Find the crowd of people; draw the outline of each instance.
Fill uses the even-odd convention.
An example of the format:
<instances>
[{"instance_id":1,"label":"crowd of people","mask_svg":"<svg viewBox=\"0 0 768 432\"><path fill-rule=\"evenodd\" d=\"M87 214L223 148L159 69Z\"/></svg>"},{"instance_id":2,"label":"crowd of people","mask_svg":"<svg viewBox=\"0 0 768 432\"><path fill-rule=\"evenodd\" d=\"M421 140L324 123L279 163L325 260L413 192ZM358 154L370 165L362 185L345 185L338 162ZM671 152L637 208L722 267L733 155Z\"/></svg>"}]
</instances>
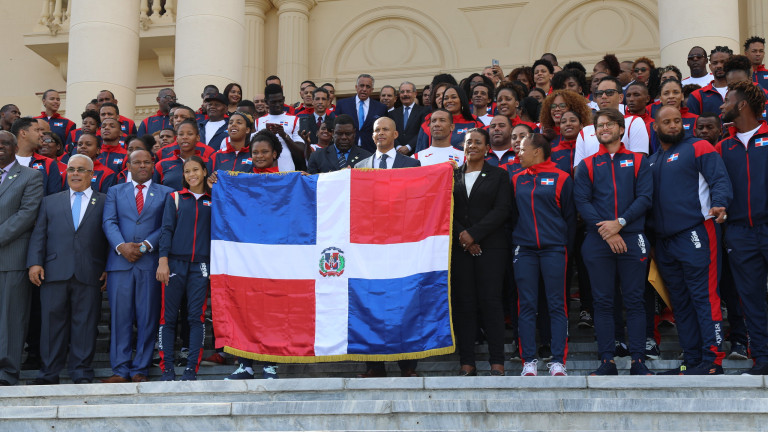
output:
<instances>
[{"instance_id":1,"label":"crowd of people","mask_svg":"<svg viewBox=\"0 0 768 432\"><path fill-rule=\"evenodd\" d=\"M84 109L78 125L59 114L60 96L54 89L43 92L41 115L26 118L13 103L0 107L0 298L5 308L0 316L0 385L16 385L22 368L40 370L31 384L56 384L65 366L73 383L91 383L102 292L107 291L111 313L110 359L113 375L102 382L145 382L153 362L162 369L161 381L176 380L175 366L185 368L180 380L195 380L201 364L234 364L236 359L220 350L204 359L205 315L209 290L212 190L219 170L258 173L298 171L314 174L352 168L396 169L450 162L455 167L452 260L452 309L461 376L476 376L475 341L487 340L491 375L503 375L507 355L523 363L522 376L537 375L541 359L552 376L567 375L569 298L579 296L581 308L576 326L595 329L600 365L591 375L618 375L614 357L631 356L631 375L652 375L645 361L660 358L658 322L674 322L683 353L680 366L661 374L721 375L723 358L754 360L746 374L768 375L768 312L766 301L768 270L768 126L765 121L768 71L763 64L765 39L753 36L744 42L744 55L735 55L730 47L690 48L687 79L676 66L657 67L648 57L622 61L608 53L589 74L578 60L561 66L552 52L505 75L497 63L460 80L449 74L439 74L421 91L411 82L382 86L376 101L374 76L361 73L353 96L336 101L334 85L302 81L298 102L288 106L279 76L268 77L263 92L246 100L239 84L204 87L200 109L179 103L172 88L161 89L157 95L158 112L137 124L122 115L113 93L103 89ZM653 264L664 281L670 304L665 304L647 278ZM253 360L237 359L238 366L228 380L256 377ZM369 362L360 377L387 376L383 362ZM416 360L399 361L402 376L418 376ZM276 363L259 364L263 378L278 378ZM513 351L505 353L505 326L514 334ZM723 334L721 302L727 310L730 334Z\"/></svg>"}]
</instances>

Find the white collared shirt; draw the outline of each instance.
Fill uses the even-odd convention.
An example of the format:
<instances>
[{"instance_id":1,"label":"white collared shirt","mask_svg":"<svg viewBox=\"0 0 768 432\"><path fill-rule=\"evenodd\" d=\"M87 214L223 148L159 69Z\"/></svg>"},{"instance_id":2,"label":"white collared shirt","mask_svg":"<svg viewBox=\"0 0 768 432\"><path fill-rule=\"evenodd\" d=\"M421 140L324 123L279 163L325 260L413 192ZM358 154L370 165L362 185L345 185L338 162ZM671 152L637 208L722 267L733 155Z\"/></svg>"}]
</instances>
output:
<instances>
[{"instance_id":1,"label":"white collared shirt","mask_svg":"<svg viewBox=\"0 0 768 432\"><path fill-rule=\"evenodd\" d=\"M387 169L392 169L397 152L394 148L393 148L386 152L387 157L388 156L385 162L387 166ZM381 151L376 150L373 161L373 168L378 168L381 161L382 155Z\"/></svg>"},{"instance_id":2,"label":"white collared shirt","mask_svg":"<svg viewBox=\"0 0 768 432\"><path fill-rule=\"evenodd\" d=\"M143 197L145 203L146 201L147 195L149 187L151 186L152 181L151 179L142 184L145 186L142 190L142 193ZM135 198L138 192L137 185L140 184L133 180L130 181L133 185L133 192Z\"/></svg>"},{"instance_id":3,"label":"white collared shirt","mask_svg":"<svg viewBox=\"0 0 768 432\"><path fill-rule=\"evenodd\" d=\"M78 222L78 226L83 218L87 208L89 202L93 194L93 190L90 186L83 191L83 196L81 197L80 212ZM76 191L70 189L70 204L71 208L74 206L76 195L75 196Z\"/></svg>"}]
</instances>

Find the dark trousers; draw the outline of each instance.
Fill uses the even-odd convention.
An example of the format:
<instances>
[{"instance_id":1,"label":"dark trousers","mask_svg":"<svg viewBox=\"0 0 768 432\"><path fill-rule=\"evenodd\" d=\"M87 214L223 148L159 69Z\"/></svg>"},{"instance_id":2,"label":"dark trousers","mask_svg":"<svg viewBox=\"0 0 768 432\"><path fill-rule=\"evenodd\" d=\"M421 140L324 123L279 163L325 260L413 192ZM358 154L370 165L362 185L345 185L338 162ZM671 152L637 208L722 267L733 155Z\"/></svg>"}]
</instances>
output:
<instances>
[{"instance_id":1,"label":"dark trousers","mask_svg":"<svg viewBox=\"0 0 768 432\"><path fill-rule=\"evenodd\" d=\"M729 333L728 338L732 343L737 342L746 345L748 344L747 328L743 308L740 297L735 285L733 272L729 259L725 255L722 261L720 282L719 287L721 299L725 304L729 326ZM768 255L768 249L764 252ZM726 248L723 252L727 252Z\"/></svg>"},{"instance_id":2,"label":"dark trousers","mask_svg":"<svg viewBox=\"0 0 768 432\"><path fill-rule=\"evenodd\" d=\"M457 337L460 364L475 366L475 339L479 317L482 321L482 326L485 331L488 344L490 364L504 364L504 320L502 302L502 290L504 283L504 270L500 267L506 263L508 252L504 249L485 249L480 256L475 257L461 249L455 247L452 254L452 271L454 283L452 287L452 308L454 329Z\"/></svg>"},{"instance_id":3,"label":"dark trousers","mask_svg":"<svg viewBox=\"0 0 768 432\"><path fill-rule=\"evenodd\" d=\"M30 304L29 319L26 340L27 347L26 349L29 356L39 356L41 353L41 330L42 322L41 311L40 288L36 286L32 285L30 289Z\"/></svg>"},{"instance_id":4,"label":"dark trousers","mask_svg":"<svg viewBox=\"0 0 768 432\"><path fill-rule=\"evenodd\" d=\"M135 267L130 270L109 272L107 282L108 293L111 313L111 328L110 357L113 373L126 378L139 374L147 375L151 362L158 325L161 305L161 288L156 279L156 270L142 270ZM134 321L137 329L136 344L136 352L132 359L132 338Z\"/></svg>"},{"instance_id":5,"label":"dark trousers","mask_svg":"<svg viewBox=\"0 0 768 432\"><path fill-rule=\"evenodd\" d=\"M13 385L19 380L21 361L29 315L31 284L26 270L12 271L0 272L0 380L4 380Z\"/></svg>"},{"instance_id":6,"label":"dark trousers","mask_svg":"<svg viewBox=\"0 0 768 432\"><path fill-rule=\"evenodd\" d=\"M621 235L627 247L627 252L619 254L614 253L600 235L589 231L582 246L582 250L589 273L594 301L594 319L599 353L601 360L609 360L613 359L617 333L623 334L623 328L616 328L616 311L621 312L621 299L626 309L626 317L629 342L628 347L633 359L643 359L645 349L645 312L643 299L645 286L645 278L649 244L643 234L625 234Z\"/></svg>"},{"instance_id":7,"label":"dark trousers","mask_svg":"<svg viewBox=\"0 0 768 432\"><path fill-rule=\"evenodd\" d=\"M416 369L418 360L399 360L397 362L400 369L403 372ZM366 366L367 370L385 371L385 362L366 362Z\"/></svg>"},{"instance_id":8,"label":"dark trousers","mask_svg":"<svg viewBox=\"0 0 768 432\"><path fill-rule=\"evenodd\" d=\"M515 248L514 257L515 276L518 289L519 319L519 330L522 362L529 362L536 358L536 343L535 338L539 288L539 278L542 277L546 294L552 334L550 344L553 356L553 361L565 364L567 353L567 346L568 330L566 296L567 286L565 278L567 258L567 252L565 246L559 246L536 249L519 246Z\"/></svg>"},{"instance_id":9,"label":"dark trousers","mask_svg":"<svg viewBox=\"0 0 768 432\"><path fill-rule=\"evenodd\" d=\"M209 280L207 276L209 272L209 263L186 262L173 259L169 259L169 267L171 275L168 285L162 285L162 306L159 325L159 348L161 360L160 364L161 370L174 367L176 328L182 299L186 296L187 302L187 320L189 324L189 354L187 360L187 367L197 371L202 358L205 333L205 312Z\"/></svg>"},{"instance_id":10,"label":"dark trousers","mask_svg":"<svg viewBox=\"0 0 768 432\"><path fill-rule=\"evenodd\" d=\"M38 377L49 382L58 383L60 373L66 364L70 378L74 381L81 379L94 380L94 371L91 364L94 356L100 316L102 294L98 285L86 285L73 278L68 281L44 282L40 288L41 312L42 321L40 346L42 365Z\"/></svg>"},{"instance_id":11,"label":"dark trousers","mask_svg":"<svg viewBox=\"0 0 768 432\"><path fill-rule=\"evenodd\" d=\"M768 363L768 313L766 305L766 277L768 277L768 225L749 227L738 225L729 225L726 230L725 240L735 285L740 296L749 335L749 344L752 357L756 363Z\"/></svg>"},{"instance_id":12,"label":"dark trousers","mask_svg":"<svg viewBox=\"0 0 768 432\"><path fill-rule=\"evenodd\" d=\"M722 338L720 297L717 291L720 262L719 227L710 219L696 226L666 238L659 239L656 244L656 258L659 271L669 291L680 343L683 349L685 362L690 365L695 365L703 361L721 364L725 355L721 348ZM765 281L763 281L763 302L765 302Z\"/></svg>"}]
</instances>

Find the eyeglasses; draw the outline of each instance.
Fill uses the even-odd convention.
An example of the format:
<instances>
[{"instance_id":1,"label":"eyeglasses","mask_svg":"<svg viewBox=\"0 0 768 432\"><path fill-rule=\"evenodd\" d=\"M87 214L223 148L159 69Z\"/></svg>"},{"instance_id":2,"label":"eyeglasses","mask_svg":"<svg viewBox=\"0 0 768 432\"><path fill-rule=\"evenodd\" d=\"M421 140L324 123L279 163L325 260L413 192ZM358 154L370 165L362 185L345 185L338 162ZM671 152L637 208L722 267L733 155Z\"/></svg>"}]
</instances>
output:
<instances>
[{"instance_id":1,"label":"eyeglasses","mask_svg":"<svg viewBox=\"0 0 768 432\"><path fill-rule=\"evenodd\" d=\"M644 67L637 67L639 68L635 68L634 71L636 73L642 73L648 71L648 68Z\"/></svg>"},{"instance_id":2,"label":"eyeglasses","mask_svg":"<svg viewBox=\"0 0 768 432\"><path fill-rule=\"evenodd\" d=\"M45 139L41 142L46 143L52 143L55 141L51 139Z\"/></svg>"},{"instance_id":3,"label":"eyeglasses","mask_svg":"<svg viewBox=\"0 0 768 432\"><path fill-rule=\"evenodd\" d=\"M608 129L612 128L618 124L616 121L612 121L608 122L599 124L596 125L596 130L605 129L607 128Z\"/></svg>"},{"instance_id":4,"label":"eyeglasses","mask_svg":"<svg viewBox=\"0 0 768 432\"><path fill-rule=\"evenodd\" d=\"M618 93L618 90L613 89L610 89L606 90L598 90L594 92L595 97L600 97L604 95L611 97Z\"/></svg>"},{"instance_id":5,"label":"eyeglasses","mask_svg":"<svg viewBox=\"0 0 768 432\"><path fill-rule=\"evenodd\" d=\"M550 107L553 110L558 108L563 109L567 109L568 107L569 106L565 103L561 103L557 104L556 103L552 103Z\"/></svg>"},{"instance_id":6,"label":"eyeglasses","mask_svg":"<svg viewBox=\"0 0 768 432\"><path fill-rule=\"evenodd\" d=\"M92 170L83 168L84 167L68 167L66 170L67 173L74 173L76 172L80 174L84 174L90 172L92 172Z\"/></svg>"},{"instance_id":7,"label":"eyeglasses","mask_svg":"<svg viewBox=\"0 0 768 432\"><path fill-rule=\"evenodd\" d=\"M173 101L176 101L177 99L177 97L172 95L166 95L161 98L166 99Z\"/></svg>"},{"instance_id":8,"label":"eyeglasses","mask_svg":"<svg viewBox=\"0 0 768 432\"><path fill-rule=\"evenodd\" d=\"M698 54L694 54L692 55L688 55L687 59L688 58L690 60L697 60L706 59L706 56L704 55Z\"/></svg>"}]
</instances>

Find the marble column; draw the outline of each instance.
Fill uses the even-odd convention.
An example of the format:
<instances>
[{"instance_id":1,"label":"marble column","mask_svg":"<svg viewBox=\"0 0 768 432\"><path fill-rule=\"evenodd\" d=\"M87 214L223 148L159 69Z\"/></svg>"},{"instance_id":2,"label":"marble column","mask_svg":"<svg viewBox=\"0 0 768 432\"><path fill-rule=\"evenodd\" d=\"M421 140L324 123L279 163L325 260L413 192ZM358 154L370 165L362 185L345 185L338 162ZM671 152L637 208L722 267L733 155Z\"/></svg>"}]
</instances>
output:
<instances>
[{"instance_id":1,"label":"marble column","mask_svg":"<svg viewBox=\"0 0 768 432\"><path fill-rule=\"evenodd\" d=\"M70 4L70 24L67 66L66 109L68 118L79 124L79 115L90 100L95 98L100 90L106 89L113 92L123 115L132 118L135 108L139 47L139 22L140 0L72 0Z\"/></svg>"},{"instance_id":2,"label":"marble column","mask_svg":"<svg viewBox=\"0 0 768 432\"><path fill-rule=\"evenodd\" d=\"M264 70L265 52L264 42L265 24L265 14L272 6L269 0L246 0L245 5L245 35L243 75L243 94L244 98L252 99L255 94L263 92L266 75Z\"/></svg>"},{"instance_id":3,"label":"marble column","mask_svg":"<svg viewBox=\"0 0 768 432\"><path fill-rule=\"evenodd\" d=\"M272 0L278 10L278 36L277 59L277 74L281 79L287 104L299 101L300 82L308 78L309 73L308 64L308 46L309 42L308 27L309 11L316 5L316 0Z\"/></svg>"},{"instance_id":4,"label":"marble column","mask_svg":"<svg viewBox=\"0 0 768 432\"><path fill-rule=\"evenodd\" d=\"M673 1L665 0L658 0L659 33L661 62L658 66L675 65L683 72L683 76L689 76L689 69L686 63L689 49L697 45L702 47L708 52L717 45L726 45L736 52L740 52L738 3L734 0L677 0Z\"/></svg>"},{"instance_id":5,"label":"marble column","mask_svg":"<svg viewBox=\"0 0 768 432\"><path fill-rule=\"evenodd\" d=\"M176 16L175 55L175 70L174 89L180 102L196 109L201 103L200 96L206 84L215 84L221 92L229 82L241 83L243 76L243 47L245 43L245 0L178 0Z\"/></svg>"},{"instance_id":6,"label":"marble column","mask_svg":"<svg viewBox=\"0 0 768 432\"><path fill-rule=\"evenodd\" d=\"M765 38L768 34L768 4L766 4L765 0L747 0L746 10L747 24L745 39L755 35ZM740 51L743 51L743 47Z\"/></svg>"}]
</instances>

